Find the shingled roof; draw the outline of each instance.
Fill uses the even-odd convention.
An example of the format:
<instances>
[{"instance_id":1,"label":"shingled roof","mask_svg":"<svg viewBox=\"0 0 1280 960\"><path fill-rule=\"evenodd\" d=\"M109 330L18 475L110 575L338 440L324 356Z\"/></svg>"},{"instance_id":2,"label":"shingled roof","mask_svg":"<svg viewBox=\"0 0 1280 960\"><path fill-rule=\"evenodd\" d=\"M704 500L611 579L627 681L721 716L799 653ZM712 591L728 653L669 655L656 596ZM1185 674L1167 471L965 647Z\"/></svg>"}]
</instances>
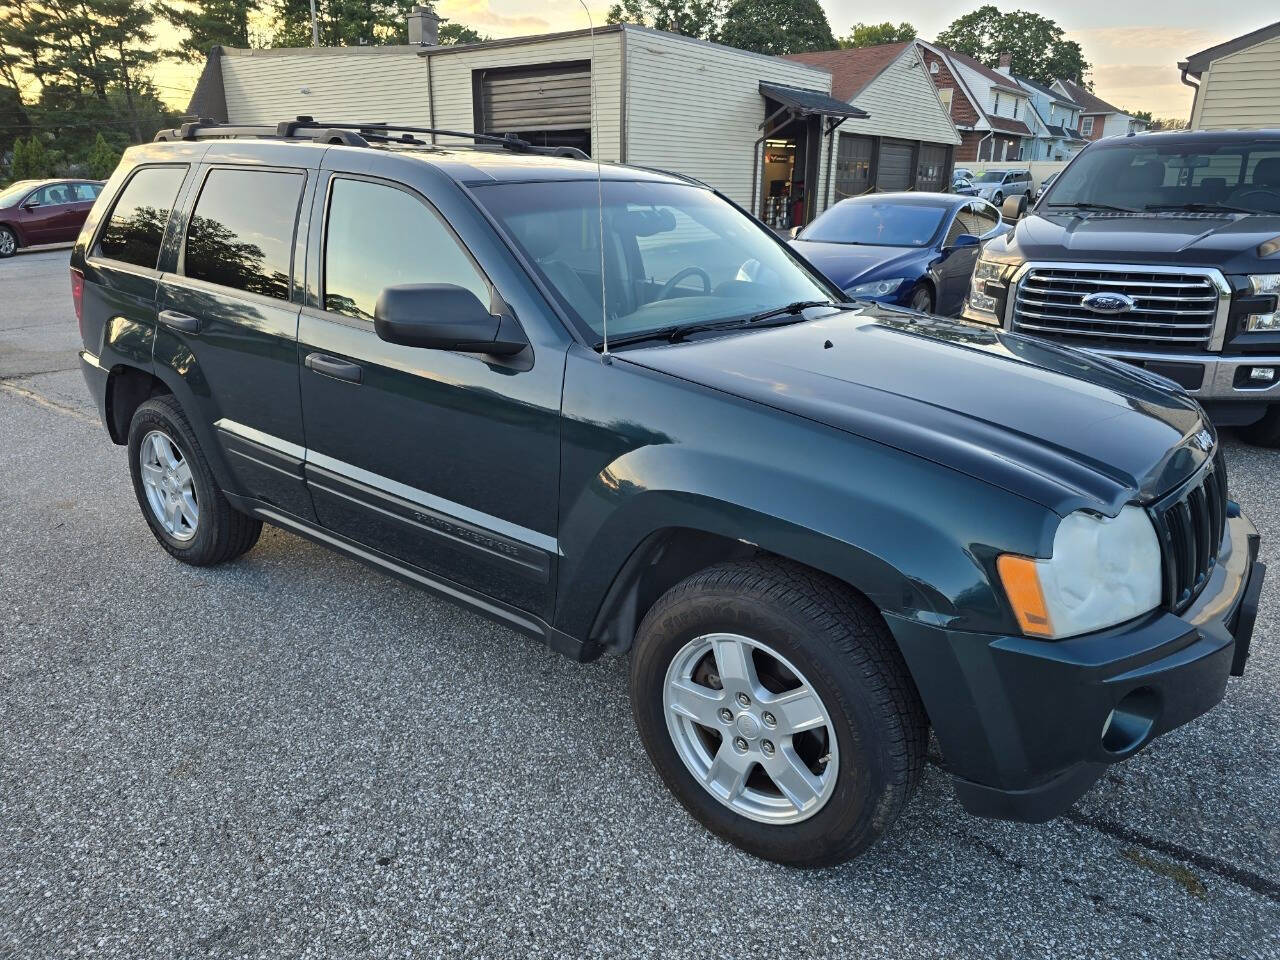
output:
<instances>
[{"instance_id":1,"label":"shingled roof","mask_svg":"<svg viewBox=\"0 0 1280 960\"><path fill-rule=\"evenodd\" d=\"M827 71L832 74L832 94L839 100L850 101L902 54L910 42L902 42L858 48L811 52L788 55L782 57Z\"/></svg>"},{"instance_id":2,"label":"shingled roof","mask_svg":"<svg viewBox=\"0 0 1280 960\"><path fill-rule=\"evenodd\" d=\"M1083 87L1068 80L1060 79L1059 82L1074 102L1078 104L1088 113L1098 114L1105 113L1124 113L1122 110L1097 97Z\"/></svg>"}]
</instances>

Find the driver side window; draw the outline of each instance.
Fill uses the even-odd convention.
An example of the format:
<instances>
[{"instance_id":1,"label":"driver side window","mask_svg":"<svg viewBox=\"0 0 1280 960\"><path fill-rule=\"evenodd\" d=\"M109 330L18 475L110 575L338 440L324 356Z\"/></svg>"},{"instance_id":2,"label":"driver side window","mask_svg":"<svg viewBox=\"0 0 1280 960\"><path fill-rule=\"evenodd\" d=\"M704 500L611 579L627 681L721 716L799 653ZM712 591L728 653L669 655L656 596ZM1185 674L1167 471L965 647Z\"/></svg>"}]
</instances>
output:
<instances>
[{"instance_id":1,"label":"driver side window","mask_svg":"<svg viewBox=\"0 0 1280 960\"><path fill-rule=\"evenodd\" d=\"M372 321L377 298L385 287L406 284L449 283L472 291L486 308L490 302L490 284L442 218L412 193L387 185L335 176L331 186L324 249L324 309L353 318Z\"/></svg>"}]
</instances>

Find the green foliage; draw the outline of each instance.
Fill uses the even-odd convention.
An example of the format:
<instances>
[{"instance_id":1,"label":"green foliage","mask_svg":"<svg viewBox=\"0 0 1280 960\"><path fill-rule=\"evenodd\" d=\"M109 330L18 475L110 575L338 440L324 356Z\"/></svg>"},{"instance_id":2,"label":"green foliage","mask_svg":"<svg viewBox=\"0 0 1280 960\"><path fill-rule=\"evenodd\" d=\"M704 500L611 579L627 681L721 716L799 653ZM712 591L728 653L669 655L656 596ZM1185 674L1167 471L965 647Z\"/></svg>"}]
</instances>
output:
<instances>
[{"instance_id":1,"label":"green foliage","mask_svg":"<svg viewBox=\"0 0 1280 960\"><path fill-rule=\"evenodd\" d=\"M1012 73L1047 85L1060 78L1092 87L1083 80L1090 67L1078 43L1065 39L1062 29L1053 20L1032 12L1018 10L1003 14L995 5L985 5L951 23L937 38L938 44L970 56L989 67L997 67L1001 53L1012 54Z\"/></svg>"},{"instance_id":2,"label":"green foliage","mask_svg":"<svg viewBox=\"0 0 1280 960\"><path fill-rule=\"evenodd\" d=\"M905 22L895 25L888 21L877 24L854 23L849 34L838 40L840 48L857 48L875 46L884 44L908 42L916 38L918 32L910 23Z\"/></svg>"},{"instance_id":3,"label":"green foliage","mask_svg":"<svg viewBox=\"0 0 1280 960\"><path fill-rule=\"evenodd\" d=\"M826 16L817 0L734 0L725 11L724 23L719 36L720 42L736 48L772 55L782 55L809 51L835 49L837 45Z\"/></svg>"},{"instance_id":4,"label":"green foliage","mask_svg":"<svg viewBox=\"0 0 1280 960\"><path fill-rule=\"evenodd\" d=\"M619 0L608 10L607 23L630 23L701 39L714 40L718 38L724 11L724 0Z\"/></svg>"},{"instance_id":5,"label":"green foliage","mask_svg":"<svg viewBox=\"0 0 1280 960\"><path fill-rule=\"evenodd\" d=\"M42 140L34 134L25 142L20 139L15 143L11 174L13 180L36 179L46 179L54 174L52 160Z\"/></svg>"},{"instance_id":6,"label":"green foliage","mask_svg":"<svg viewBox=\"0 0 1280 960\"><path fill-rule=\"evenodd\" d=\"M86 158L89 176L94 179L105 180L109 178L121 159L121 152L109 144L101 132L99 132Z\"/></svg>"},{"instance_id":7,"label":"green foliage","mask_svg":"<svg viewBox=\"0 0 1280 960\"><path fill-rule=\"evenodd\" d=\"M345 46L402 44L407 42L407 16L418 0L316 0L319 41L322 46ZM271 39L271 46L310 46L312 42L310 0L277 0L275 8L275 31Z\"/></svg>"},{"instance_id":8,"label":"green foliage","mask_svg":"<svg viewBox=\"0 0 1280 960\"><path fill-rule=\"evenodd\" d=\"M439 25L438 36L440 45L451 45L475 43L487 41L492 38L481 34L475 30L462 24L443 19Z\"/></svg>"},{"instance_id":9,"label":"green foliage","mask_svg":"<svg viewBox=\"0 0 1280 960\"><path fill-rule=\"evenodd\" d=\"M157 5L158 13L184 33L176 50L172 51L175 56L195 62L202 62L214 46L245 48L251 46L250 19L262 9L262 0L178 0L174 3L161 3Z\"/></svg>"},{"instance_id":10,"label":"green foliage","mask_svg":"<svg viewBox=\"0 0 1280 960\"><path fill-rule=\"evenodd\" d=\"M17 90L6 86L0 86L0 157L8 152L19 137L30 134L30 122Z\"/></svg>"}]
</instances>

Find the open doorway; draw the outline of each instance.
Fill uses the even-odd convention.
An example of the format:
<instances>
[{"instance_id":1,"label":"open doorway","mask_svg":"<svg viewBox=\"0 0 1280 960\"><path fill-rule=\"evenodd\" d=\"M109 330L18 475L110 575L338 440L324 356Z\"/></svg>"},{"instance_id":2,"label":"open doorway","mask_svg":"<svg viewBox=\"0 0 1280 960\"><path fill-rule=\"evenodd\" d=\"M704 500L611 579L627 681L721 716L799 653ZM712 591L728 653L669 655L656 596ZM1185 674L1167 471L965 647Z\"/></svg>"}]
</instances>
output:
<instances>
[{"instance_id":1,"label":"open doorway","mask_svg":"<svg viewBox=\"0 0 1280 960\"><path fill-rule=\"evenodd\" d=\"M773 129L763 142L762 176L759 215L766 224L779 231L805 225L812 219L816 210L819 148L821 132L821 120L811 116L792 119Z\"/></svg>"}]
</instances>

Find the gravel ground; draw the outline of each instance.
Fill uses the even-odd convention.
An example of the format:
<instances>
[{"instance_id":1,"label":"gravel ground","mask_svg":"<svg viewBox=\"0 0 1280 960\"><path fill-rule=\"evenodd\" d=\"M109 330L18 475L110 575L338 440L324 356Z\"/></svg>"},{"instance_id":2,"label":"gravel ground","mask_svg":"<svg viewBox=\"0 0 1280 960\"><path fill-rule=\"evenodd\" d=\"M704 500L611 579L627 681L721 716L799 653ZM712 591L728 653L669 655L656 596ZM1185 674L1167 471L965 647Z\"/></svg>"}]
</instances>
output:
<instances>
[{"instance_id":1,"label":"gravel ground","mask_svg":"<svg viewBox=\"0 0 1280 960\"><path fill-rule=\"evenodd\" d=\"M935 764L898 826L861 860L837 869L804 873L753 860L705 833L662 789L631 727L622 660L575 665L520 636L292 536L271 529L240 563L203 571L177 565L153 542L130 490L124 455L97 424L68 352L76 339L65 288L65 251L0 262L0 957L304 956L597 957L1280 957L1280 713L1276 575L1266 587L1248 676L1231 682L1225 703L1117 768L1068 817L1037 827L968 818ZM1279 455L1229 443L1234 495L1258 524L1277 575Z\"/></svg>"}]
</instances>

